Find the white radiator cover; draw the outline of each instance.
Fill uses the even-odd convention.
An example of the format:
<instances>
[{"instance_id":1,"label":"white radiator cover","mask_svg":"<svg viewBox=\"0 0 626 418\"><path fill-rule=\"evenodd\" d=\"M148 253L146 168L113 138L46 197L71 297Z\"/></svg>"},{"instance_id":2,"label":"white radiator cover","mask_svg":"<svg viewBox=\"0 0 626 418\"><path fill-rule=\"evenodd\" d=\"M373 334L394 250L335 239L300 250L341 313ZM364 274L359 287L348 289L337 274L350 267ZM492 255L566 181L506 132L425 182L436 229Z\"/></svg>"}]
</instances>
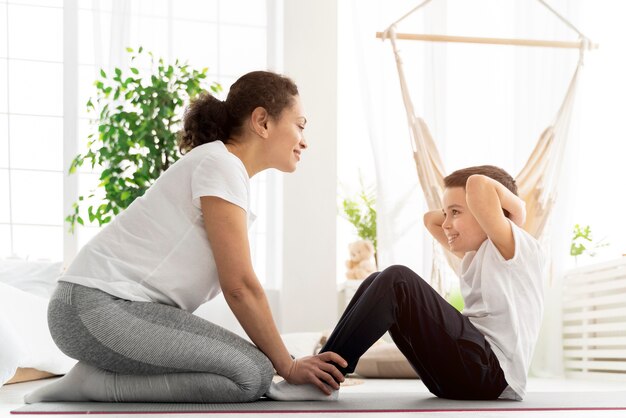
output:
<instances>
[{"instance_id":1,"label":"white radiator cover","mask_svg":"<svg viewBox=\"0 0 626 418\"><path fill-rule=\"evenodd\" d=\"M598 377L622 380L626 380L626 256L620 259L575 269L566 274L563 283L563 334L565 375L572 377Z\"/></svg>"}]
</instances>

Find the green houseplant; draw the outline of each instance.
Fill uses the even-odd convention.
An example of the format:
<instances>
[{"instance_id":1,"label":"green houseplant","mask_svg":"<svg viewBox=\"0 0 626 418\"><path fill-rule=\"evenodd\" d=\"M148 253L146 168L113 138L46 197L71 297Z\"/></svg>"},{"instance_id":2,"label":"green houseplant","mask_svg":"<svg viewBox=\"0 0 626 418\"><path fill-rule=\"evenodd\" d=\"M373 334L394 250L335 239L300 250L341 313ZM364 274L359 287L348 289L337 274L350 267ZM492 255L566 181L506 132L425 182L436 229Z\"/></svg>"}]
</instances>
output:
<instances>
[{"instance_id":1,"label":"green houseplant","mask_svg":"<svg viewBox=\"0 0 626 418\"><path fill-rule=\"evenodd\" d=\"M151 52L145 52L141 47L136 51L127 47L131 63L128 74L116 67L111 75L100 69L100 77L95 81L96 97L88 100L87 107L89 112L96 112L97 133L88 135L88 151L75 157L69 168L69 173L75 173L78 168L87 162L93 168L97 165L103 168L97 188L103 195L103 200L95 199L95 190L87 196L79 196L78 201L73 204L73 212L65 218L73 232L76 223L83 225L85 221L81 215L81 207L88 203L87 212L90 223L97 222L99 226L107 223L116 215L145 193L152 183L180 157L176 143L176 133L180 126L182 110L186 102L204 90L203 83L206 78L207 68L196 70L177 60L172 64L166 64L162 58L156 59ZM215 82L210 85L210 91L214 94L221 92L221 86ZM149 62L149 68L133 66L142 61Z\"/></svg>"}]
</instances>

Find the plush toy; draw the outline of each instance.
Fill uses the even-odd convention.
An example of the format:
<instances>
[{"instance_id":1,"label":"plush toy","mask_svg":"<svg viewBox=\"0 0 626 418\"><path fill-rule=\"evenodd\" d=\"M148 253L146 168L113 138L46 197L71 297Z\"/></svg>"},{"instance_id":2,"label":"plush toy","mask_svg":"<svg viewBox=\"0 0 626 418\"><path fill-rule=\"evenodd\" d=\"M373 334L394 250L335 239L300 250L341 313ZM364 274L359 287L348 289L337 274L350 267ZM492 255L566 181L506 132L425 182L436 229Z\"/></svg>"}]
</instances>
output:
<instances>
[{"instance_id":1,"label":"plush toy","mask_svg":"<svg viewBox=\"0 0 626 418\"><path fill-rule=\"evenodd\" d=\"M372 273L376 271L376 268L374 260L374 246L369 240L359 240L352 243L348 246L350 254L350 259L346 261L346 265L347 269L346 276L349 279L363 279L368 277Z\"/></svg>"}]
</instances>

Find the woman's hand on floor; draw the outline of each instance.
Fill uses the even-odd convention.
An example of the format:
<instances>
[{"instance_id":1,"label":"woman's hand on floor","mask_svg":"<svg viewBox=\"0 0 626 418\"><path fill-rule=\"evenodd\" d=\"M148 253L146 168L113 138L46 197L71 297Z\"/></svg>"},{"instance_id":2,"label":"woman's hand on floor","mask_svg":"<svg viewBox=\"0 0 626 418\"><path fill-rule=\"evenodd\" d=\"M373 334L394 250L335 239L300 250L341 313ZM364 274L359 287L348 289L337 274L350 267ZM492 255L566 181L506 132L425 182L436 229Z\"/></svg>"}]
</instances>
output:
<instances>
[{"instance_id":1,"label":"woman's hand on floor","mask_svg":"<svg viewBox=\"0 0 626 418\"><path fill-rule=\"evenodd\" d=\"M327 395L331 394L330 388L337 390L339 389L339 382L343 382L345 379L343 375L331 362L335 363L342 367L346 367L347 363L342 357L333 352L325 352L317 355L304 357L294 360L287 375L283 376L288 383L295 384L303 384L308 383L314 385Z\"/></svg>"}]
</instances>

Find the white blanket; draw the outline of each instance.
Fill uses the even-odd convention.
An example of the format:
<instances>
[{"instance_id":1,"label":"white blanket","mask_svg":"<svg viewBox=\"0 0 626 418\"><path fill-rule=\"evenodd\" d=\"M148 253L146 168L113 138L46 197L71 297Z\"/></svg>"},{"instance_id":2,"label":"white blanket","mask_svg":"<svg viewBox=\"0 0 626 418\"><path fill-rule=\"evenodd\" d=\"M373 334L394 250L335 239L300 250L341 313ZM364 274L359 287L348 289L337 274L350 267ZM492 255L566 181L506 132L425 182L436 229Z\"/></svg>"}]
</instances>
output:
<instances>
[{"instance_id":1,"label":"white blanket","mask_svg":"<svg viewBox=\"0 0 626 418\"><path fill-rule=\"evenodd\" d=\"M47 320L48 293L53 287L58 274L34 275L30 269L34 268L39 272L53 273L58 266L54 263L49 263L49 268L42 264L21 266L31 273L21 275L22 280L15 280L15 274L8 274L7 261L0 261L0 298L0 386L9 380L15 373L18 367L27 368L34 368L55 374L64 374L77 362L64 355L55 345L48 329ZM15 273L17 263L10 261L11 272ZM15 286L20 286L33 292L31 293Z\"/></svg>"}]
</instances>

